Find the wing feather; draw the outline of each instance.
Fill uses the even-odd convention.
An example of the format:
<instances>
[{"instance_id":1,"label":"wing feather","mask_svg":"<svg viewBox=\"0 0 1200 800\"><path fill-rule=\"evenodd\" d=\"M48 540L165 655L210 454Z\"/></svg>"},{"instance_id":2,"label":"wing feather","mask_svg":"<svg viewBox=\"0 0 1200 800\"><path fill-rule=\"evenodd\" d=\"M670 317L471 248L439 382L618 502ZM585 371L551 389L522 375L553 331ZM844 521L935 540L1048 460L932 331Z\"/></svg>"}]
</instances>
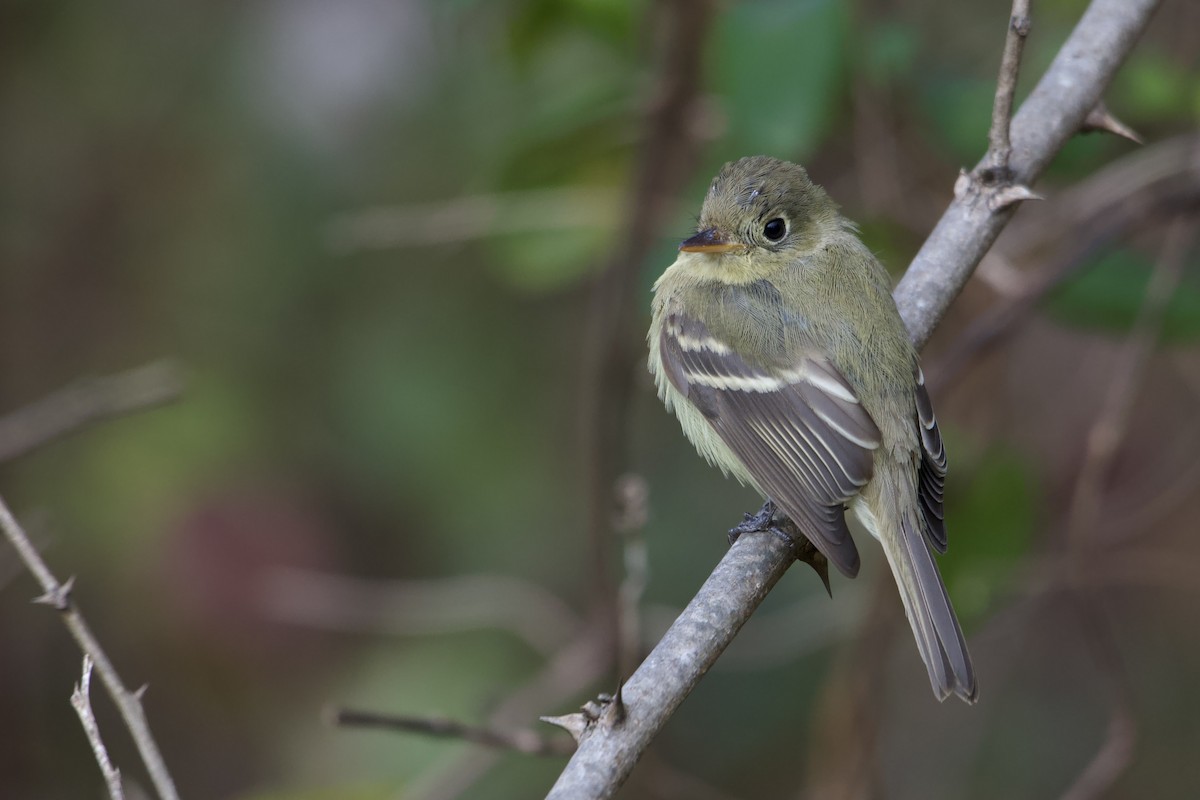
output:
<instances>
[{"instance_id":1,"label":"wing feather","mask_svg":"<svg viewBox=\"0 0 1200 800\"><path fill-rule=\"evenodd\" d=\"M748 363L696 319L677 312L669 314L661 335L659 348L665 374L674 387L698 408L726 446L735 454L764 492L805 531L816 547L847 575L856 575L860 559L844 519L845 505L868 483L873 473L874 451L880 444L880 431L858 400L852 387L831 363L816 352L803 355L785 368L768 369Z\"/></svg>"},{"instance_id":2,"label":"wing feather","mask_svg":"<svg viewBox=\"0 0 1200 800\"><path fill-rule=\"evenodd\" d=\"M923 521L923 530L931 545L940 553L947 552L948 540L944 520L944 488L947 471L947 461L944 447L922 372L919 365L916 369L917 384L915 392L915 404L922 449L922 459L919 471L918 491Z\"/></svg>"}]
</instances>

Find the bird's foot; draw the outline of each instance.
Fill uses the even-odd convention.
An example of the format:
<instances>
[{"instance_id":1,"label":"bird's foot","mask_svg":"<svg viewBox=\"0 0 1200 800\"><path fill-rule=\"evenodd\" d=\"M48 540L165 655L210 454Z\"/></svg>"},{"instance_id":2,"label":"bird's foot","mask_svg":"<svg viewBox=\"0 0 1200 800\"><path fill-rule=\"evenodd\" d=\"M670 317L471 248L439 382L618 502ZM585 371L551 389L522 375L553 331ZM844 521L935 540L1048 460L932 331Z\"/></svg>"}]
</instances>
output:
<instances>
[{"instance_id":1,"label":"bird's foot","mask_svg":"<svg viewBox=\"0 0 1200 800\"><path fill-rule=\"evenodd\" d=\"M744 521L728 531L728 539L731 546L745 533L770 532L784 541L798 560L809 564L819 576L828 593L831 595L827 559L800 530L790 518L778 510L773 501L768 499L756 514L744 514Z\"/></svg>"},{"instance_id":2,"label":"bird's foot","mask_svg":"<svg viewBox=\"0 0 1200 800\"><path fill-rule=\"evenodd\" d=\"M743 522L728 531L728 540L731 547L744 533L752 533L772 531L790 540L790 536L771 524L776 514L776 506L769 498L756 514L745 513Z\"/></svg>"}]
</instances>

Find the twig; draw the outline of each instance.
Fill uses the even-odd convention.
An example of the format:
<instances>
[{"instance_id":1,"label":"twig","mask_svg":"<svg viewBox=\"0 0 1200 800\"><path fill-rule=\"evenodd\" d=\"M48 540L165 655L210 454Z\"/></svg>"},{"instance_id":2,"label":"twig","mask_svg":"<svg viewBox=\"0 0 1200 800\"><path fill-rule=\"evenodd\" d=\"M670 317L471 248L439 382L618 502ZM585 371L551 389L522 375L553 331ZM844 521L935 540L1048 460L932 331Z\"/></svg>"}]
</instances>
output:
<instances>
[{"instance_id":1,"label":"twig","mask_svg":"<svg viewBox=\"0 0 1200 800\"><path fill-rule=\"evenodd\" d=\"M488 726L502 729L519 725L549 708L555 707L577 696L600 679L607 666L607 643L595 629L585 628L556 654L539 673L505 698L488 717ZM499 760L499 752L489 749L474 748L447 764L441 765L406 787L405 800L455 800L485 776Z\"/></svg>"},{"instance_id":2,"label":"twig","mask_svg":"<svg viewBox=\"0 0 1200 800\"><path fill-rule=\"evenodd\" d=\"M1009 23L994 100L992 121L989 133L989 150L985 160L994 176L1007 178L1009 160L1012 150L1009 132L1022 52L1031 26L1030 10L1031 0L1014 0Z\"/></svg>"},{"instance_id":3,"label":"twig","mask_svg":"<svg viewBox=\"0 0 1200 800\"><path fill-rule=\"evenodd\" d=\"M548 795L548 800L612 797L642 752L766 596L793 561L795 554L778 536L767 534L745 534L733 545L689 605L621 689L627 716L620 726L595 725L585 735L578 750Z\"/></svg>"},{"instance_id":4,"label":"twig","mask_svg":"<svg viewBox=\"0 0 1200 800\"><path fill-rule=\"evenodd\" d=\"M641 359L641 337L635 334L636 285L640 269L689 172L695 153L700 102L702 55L712 13L713 0L661 0L651 5L651 15L662 12L665 48L658 87L647 114L646 129L638 155L628 214L608 263L591 292L582 384L581 423L581 448L588 499L588 533L592 587L592 614L599 620L601 633L615 646L617 639L617 597L610 557L614 542L611 520L612 487L621 469L621 450L625 442L635 366Z\"/></svg>"},{"instance_id":5,"label":"twig","mask_svg":"<svg viewBox=\"0 0 1200 800\"><path fill-rule=\"evenodd\" d=\"M141 697L145 687L131 693L124 685L109 658L71 599L72 579L63 584L56 579L11 513L4 500L0 496L0 527L30 571L44 590L44 594L34 601L52 606L59 611L65 625L84 653L93 660L107 691L117 706L134 740L151 779L162 800L178 800L178 794L151 731L142 707Z\"/></svg>"},{"instance_id":6,"label":"twig","mask_svg":"<svg viewBox=\"0 0 1200 800\"><path fill-rule=\"evenodd\" d=\"M486 727L474 726L446 718L392 715L375 712L349 709L330 709L327 716L331 724L343 727L378 728L400 732L423 734L432 737L456 739L502 750L510 750L531 755L552 756L568 755L575 750L575 742L565 738L548 739L528 729L504 731Z\"/></svg>"},{"instance_id":7,"label":"twig","mask_svg":"<svg viewBox=\"0 0 1200 800\"><path fill-rule=\"evenodd\" d=\"M1041 299L1091 259L1096 251L1142 226L1175 212L1200 207L1200 135L1190 133L1157 143L1114 162L1053 199L1057 213L1034 226L1025 224L1019 237L1020 247L1008 257L1017 263L1040 259L1034 254L1049 244L1058 243L1058 254L1050 257L1052 264L1030 271L1026 287L1011 299L979 316L925 372L937 387L953 384L966 366L1017 328L1017 323L1036 308Z\"/></svg>"},{"instance_id":8,"label":"twig","mask_svg":"<svg viewBox=\"0 0 1200 800\"><path fill-rule=\"evenodd\" d=\"M485 628L511 631L533 649L548 656L562 647L583 624L567 605L551 593L531 583L500 575L474 575L435 580L376 581L289 568L272 569L261 588L259 601L261 612L276 621L333 631L399 634L437 633Z\"/></svg>"},{"instance_id":9,"label":"twig","mask_svg":"<svg viewBox=\"0 0 1200 800\"><path fill-rule=\"evenodd\" d=\"M596 727L588 734L551 791L551 798L610 798L632 770L638 756L790 564L793 555L775 536L744 536L731 548L679 619L624 686L629 718L620 728ZM1010 167L1017 179L1028 182L1037 176L1094 107L1158 4L1158 0L1094 0L1040 82L1012 122ZM975 185L955 197L894 293L912 339L918 346L925 344L959 290L1013 213L1008 206L995 211L980 200L988 191Z\"/></svg>"},{"instance_id":10,"label":"twig","mask_svg":"<svg viewBox=\"0 0 1200 800\"><path fill-rule=\"evenodd\" d=\"M90 682L94 664L90 656L85 654L83 658L81 681L75 687L71 697L71 703L80 719L83 728L106 783L110 798L114 800L124 800L124 794L119 770L112 765L95 719L90 700Z\"/></svg>"},{"instance_id":11,"label":"twig","mask_svg":"<svg viewBox=\"0 0 1200 800\"><path fill-rule=\"evenodd\" d=\"M1112 377L1101 408L1087 436L1085 457L1072 494L1066 530L1074 597L1081 619L1081 629L1097 666L1110 684L1112 706L1107 735L1100 749L1063 796L1065 800L1086 800L1104 795L1131 761L1137 734L1130 683L1113 631L1099 600L1084 584L1086 545L1084 537L1098 528L1102 519L1104 485L1128 429L1132 405L1162 326L1163 311L1181 276L1188 240L1188 223L1179 218L1169 227L1159 262L1148 285L1137 321L1112 371Z\"/></svg>"},{"instance_id":12,"label":"twig","mask_svg":"<svg viewBox=\"0 0 1200 800\"><path fill-rule=\"evenodd\" d=\"M623 543L623 561L625 576L618 588L618 642L617 663L618 675L630 675L641 660L643 639L640 609L641 600L649 580L649 563L644 531L648 516L648 487L641 475L627 474L618 479L616 488L618 511L614 527L621 535Z\"/></svg>"},{"instance_id":13,"label":"twig","mask_svg":"<svg viewBox=\"0 0 1200 800\"><path fill-rule=\"evenodd\" d=\"M0 418L0 463L7 462L92 423L156 407L177 400L183 389L183 379L178 364L162 359L122 373L90 380L64 389L38 402Z\"/></svg>"},{"instance_id":14,"label":"twig","mask_svg":"<svg viewBox=\"0 0 1200 800\"><path fill-rule=\"evenodd\" d=\"M1049 68L1014 117L1010 133L1012 149L1009 165L1014 181L1025 184L1033 182L1097 104L1119 65L1123 62L1161 0L1093 0ZM982 199L988 191L977 185L968 185L950 204L896 288L895 296L914 343L924 345L975 267L1013 215L1011 206L992 211Z\"/></svg>"}]
</instances>

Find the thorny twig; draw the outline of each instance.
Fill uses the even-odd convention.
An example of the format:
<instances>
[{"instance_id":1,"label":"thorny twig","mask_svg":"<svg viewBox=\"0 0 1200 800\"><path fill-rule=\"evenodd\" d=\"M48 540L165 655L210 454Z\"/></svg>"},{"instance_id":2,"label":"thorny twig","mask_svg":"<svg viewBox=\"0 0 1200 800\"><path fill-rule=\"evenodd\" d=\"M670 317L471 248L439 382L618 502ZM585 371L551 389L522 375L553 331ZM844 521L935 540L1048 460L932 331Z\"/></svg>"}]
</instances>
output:
<instances>
[{"instance_id":1,"label":"thorny twig","mask_svg":"<svg viewBox=\"0 0 1200 800\"><path fill-rule=\"evenodd\" d=\"M71 703L80 719L83 728L105 781L111 800L125 800L119 769L113 766L101 737L98 725L95 719L90 700L90 682L94 664L90 656L85 654L83 658L81 681L75 687L71 696Z\"/></svg>"},{"instance_id":2,"label":"thorny twig","mask_svg":"<svg viewBox=\"0 0 1200 800\"><path fill-rule=\"evenodd\" d=\"M60 612L65 625L84 653L93 660L103 682L131 733L152 781L162 800L178 800L178 794L157 744L151 731L142 706L141 697L145 687L133 693L125 687L108 656L71 600L72 579L63 584L56 579L10 511L4 500L0 497L0 527L30 571L42 587L45 593L35 601L51 606Z\"/></svg>"},{"instance_id":3,"label":"thorny twig","mask_svg":"<svg viewBox=\"0 0 1200 800\"><path fill-rule=\"evenodd\" d=\"M330 723L341 727L358 728L376 728L400 732L421 734L441 738L451 738L502 750L510 750L530 755L557 756L569 755L575 748L574 742L565 738L549 739L527 729L507 730L471 725L447 718L394 715L371 711L348 709L331 709L326 713Z\"/></svg>"}]
</instances>

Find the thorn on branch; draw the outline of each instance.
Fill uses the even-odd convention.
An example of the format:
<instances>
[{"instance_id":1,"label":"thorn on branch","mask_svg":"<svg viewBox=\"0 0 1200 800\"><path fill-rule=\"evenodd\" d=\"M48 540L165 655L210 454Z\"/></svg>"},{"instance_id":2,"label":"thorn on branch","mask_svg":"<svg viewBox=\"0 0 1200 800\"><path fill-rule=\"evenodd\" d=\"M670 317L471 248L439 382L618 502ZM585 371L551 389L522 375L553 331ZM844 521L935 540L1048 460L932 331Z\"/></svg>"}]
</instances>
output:
<instances>
[{"instance_id":1,"label":"thorn on branch","mask_svg":"<svg viewBox=\"0 0 1200 800\"><path fill-rule=\"evenodd\" d=\"M623 724L627 716L626 707L623 698L623 691L624 679L619 683L616 694L606 707L600 721L601 723L610 728L615 728Z\"/></svg>"},{"instance_id":2,"label":"thorn on branch","mask_svg":"<svg viewBox=\"0 0 1200 800\"><path fill-rule=\"evenodd\" d=\"M988 209L995 212L1019 202L1030 200L1040 200L1045 199L1022 184L1009 183L988 196Z\"/></svg>"},{"instance_id":3,"label":"thorn on branch","mask_svg":"<svg viewBox=\"0 0 1200 800\"><path fill-rule=\"evenodd\" d=\"M90 655L84 654L81 679L75 686L70 701L78 716L108 789L110 800L124 800L124 794L119 769L113 765L101 737L98 725L95 719L90 699L90 684L94 663Z\"/></svg>"},{"instance_id":4,"label":"thorn on branch","mask_svg":"<svg viewBox=\"0 0 1200 800\"><path fill-rule=\"evenodd\" d=\"M540 721L559 727L567 731L577 744L595 721L582 712L577 712L572 714L559 716L539 716Z\"/></svg>"},{"instance_id":5,"label":"thorn on branch","mask_svg":"<svg viewBox=\"0 0 1200 800\"><path fill-rule=\"evenodd\" d=\"M76 577L72 576L64 582L47 590L42 594L32 599L31 603L47 605L61 612L67 612L71 606L70 597Z\"/></svg>"},{"instance_id":6,"label":"thorn on branch","mask_svg":"<svg viewBox=\"0 0 1200 800\"><path fill-rule=\"evenodd\" d=\"M1115 117L1103 102L1100 102L1089 112L1080 129L1080 133L1106 132L1128 140L1140 145L1144 143L1139 134L1130 127Z\"/></svg>"},{"instance_id":7,"label":"thorn on branch","mask_svg":"<svg viewBox=\"0 0 1200 800\"><path fill-rule=\"evenodd\" d=\"M600 693L596 699L587 701L576 713L559 716L545 716L538 718L543 722L563 728L579 743L591 730L597 726L613 729L620 727L627 717L627 708L624 702L622 693L624 681L622 681L615 696L607 693Z\"/></svg>"},{"instance_id":8,"label":"thorn on branch","mask_svg":"<svg viewBox=\"0 0 1200 800\"><path fill-rule=\"evenodd\" d=\"M94 664L104 686L116 705L135 743L159 797L163 800L178 800L179 796L140 703L125 687L111 661L70 598L74 577L62 583L58 581L0 496L0 531L14 548L28 569L38 581L45 593L33 601L49 605L60 611L63 622L82 650Z\"/></svg>"}]
</instances>

